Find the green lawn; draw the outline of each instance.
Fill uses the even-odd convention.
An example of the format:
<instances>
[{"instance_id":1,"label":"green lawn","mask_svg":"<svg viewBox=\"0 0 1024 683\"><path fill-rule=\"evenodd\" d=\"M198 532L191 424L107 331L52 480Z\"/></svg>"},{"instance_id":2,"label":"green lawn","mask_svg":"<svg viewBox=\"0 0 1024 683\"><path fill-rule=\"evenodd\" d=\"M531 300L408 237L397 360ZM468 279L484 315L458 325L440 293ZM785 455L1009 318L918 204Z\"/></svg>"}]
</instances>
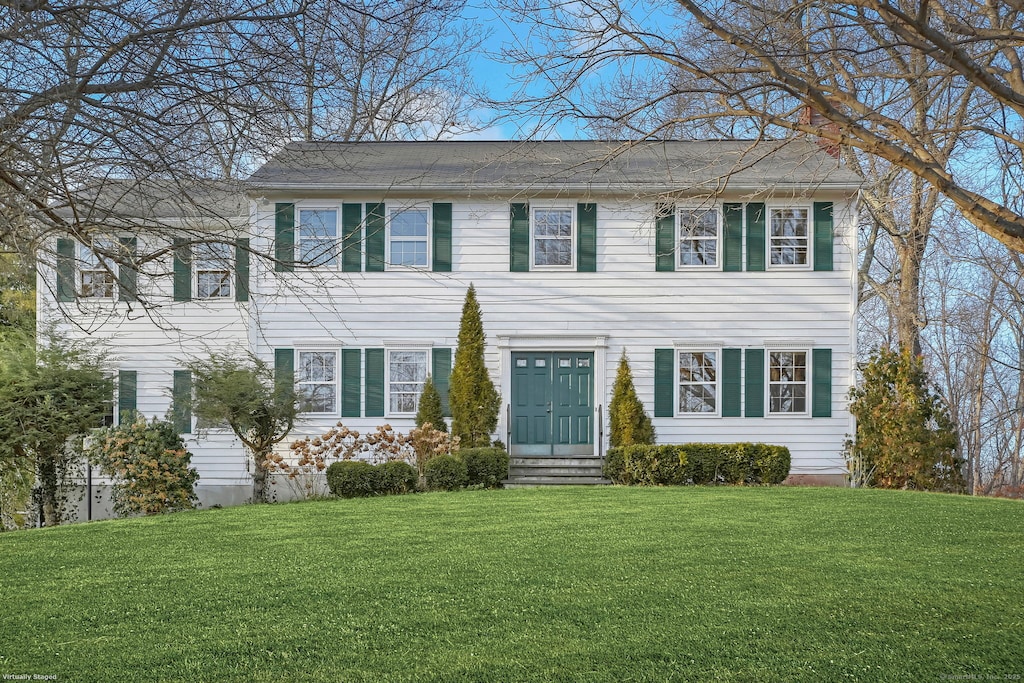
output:
<instances>
[{"instance_id":1,"label":"green lawn","mask_svg":"<svg viewBox=\"0 0 1024 683\"><path fill-rule=\"evenodd\" d=\"M1024 503L898 492L786 488L594 488L465 492L224 509L0 535L0 674L56 675L58 680L278 681L765 680L1020 680L1024 675Z\"/></svg>"}]
</instances>

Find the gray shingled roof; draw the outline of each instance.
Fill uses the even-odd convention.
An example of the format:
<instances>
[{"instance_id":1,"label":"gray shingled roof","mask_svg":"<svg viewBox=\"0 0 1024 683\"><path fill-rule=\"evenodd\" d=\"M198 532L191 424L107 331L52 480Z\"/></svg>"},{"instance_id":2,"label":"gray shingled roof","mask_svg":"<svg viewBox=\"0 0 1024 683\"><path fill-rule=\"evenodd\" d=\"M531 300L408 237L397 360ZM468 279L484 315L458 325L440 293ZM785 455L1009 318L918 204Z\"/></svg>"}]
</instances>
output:
<instances>
[{"instance_id":1,"label":"gray shingled roof","mask_svg":"<svg viewBox=\"0 0 1024 683\"><path fill-rule=\"evenodd\" d=\"M122 222L132 219L175 219L208 218L220 219L247 218L249 214L248 202L242 182L236 181L200 180L179 181L167 179L130 180L120 179L96 180L75 193L75 212L80 220L99 223L107 221ZM70 207L57 204L53 208L62 213L70 214Z\"/></svg>"},{"instance_id":2,"label":"gray shingled roof","mask_svg":"<svg viewBox=\"0 0 1024 683\"><path fill-rule=\"evenodd\" d=\"M650 141L630 143L597 141L456 141L430 142L315 142L291 143L261 167L247 181L251 193L302 190L315 191L464 192L491 193L555 191L599 193L655 194L716 191L725 188L748 191L805 189L812 187L850 191L860 187L860 179L822 150L814 141L801 138L783 141Z\"/></svg>"}]
</instances>

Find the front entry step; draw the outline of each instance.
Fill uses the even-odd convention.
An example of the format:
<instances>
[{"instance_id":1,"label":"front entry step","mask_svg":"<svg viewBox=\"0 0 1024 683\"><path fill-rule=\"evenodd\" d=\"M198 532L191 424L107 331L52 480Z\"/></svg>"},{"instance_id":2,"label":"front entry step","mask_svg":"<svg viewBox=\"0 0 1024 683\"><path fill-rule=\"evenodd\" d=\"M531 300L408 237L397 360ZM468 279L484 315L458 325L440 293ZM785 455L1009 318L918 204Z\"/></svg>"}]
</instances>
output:
<instances>
[{"instance_id":1,"label":"front entry step","mask_svg":"<svg viewBox=\"0 0 1024 683\"><path fill-rule=\"evenodd\" d=\"M593 456L554 457L514 456L510 459L509 476L505 483L506 488L528 486L569 485L601 485L611 483L603 478L601 458Z\"/></svg>"}]
</instances>

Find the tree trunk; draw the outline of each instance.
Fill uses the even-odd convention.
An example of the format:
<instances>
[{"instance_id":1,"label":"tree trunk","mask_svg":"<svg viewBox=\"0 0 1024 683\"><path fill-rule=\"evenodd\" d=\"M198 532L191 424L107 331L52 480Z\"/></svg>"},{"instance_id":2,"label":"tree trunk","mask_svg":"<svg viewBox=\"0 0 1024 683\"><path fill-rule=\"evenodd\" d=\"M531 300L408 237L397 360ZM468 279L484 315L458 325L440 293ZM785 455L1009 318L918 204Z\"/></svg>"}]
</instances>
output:
<instances>
[{"instance_id":1,"label":"tree trunk","mask_svg":"<svg viewBox=\"0 0 1024 683\"><path fill-rule=\"evenodd\" d=\"M267 477L268 473L266 465L267 459L271 451L268 449L263 449L254 453L253 494L253 501L256 503L268 502L267 493Z\"/></svg>"},{"instance_id":2,"label":"tree trunk","mask_svg":"<svg viewBox=\"0 0 1024 683\"><path fill-rule=\"evenodd\" d=\"M38 478L40 489L40 498L43 516L43 526L49 527L59 525L60 521L58 513L57 488L57 467L53 459L45 456L40 458L38 466Z\"/></svg>"}]
</instances>

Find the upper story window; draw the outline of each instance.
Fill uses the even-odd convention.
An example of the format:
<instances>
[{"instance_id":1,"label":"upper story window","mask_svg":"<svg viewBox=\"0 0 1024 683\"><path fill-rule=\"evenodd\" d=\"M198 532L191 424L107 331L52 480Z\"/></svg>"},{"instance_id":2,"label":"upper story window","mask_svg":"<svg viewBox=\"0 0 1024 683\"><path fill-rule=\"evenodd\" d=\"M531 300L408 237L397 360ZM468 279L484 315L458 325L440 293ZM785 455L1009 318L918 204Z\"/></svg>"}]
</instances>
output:
<instances>
[{"instance_id":1,"label":"upper story window","mask_svg":"<svg viewBox=\"0 0 1024 683\"><path fill-rule=\"evenodd\" d=\"M116 247L114 240L102 239L96 239L91 247L84 244L78 244L79 278L79 290L81 298L99 298L112 299L115 295L115 282L117 271L117 264L107 256L113 254Z\"/></svg>"},{"instance_id":2,"label":"upper story window","mask_svg":"<svg viewBox=\"0 0 1024 683\"><path fill-rule=\"evenodd\" d=\"M231 297L231 269L233 245L222 243L204 243L196 245L193 253L196 275L196 297L202 299L211 299Z\"/></svg>"},{"instance_id":3,"label":"upper story window","mask_svg":"<svg viewBox=\"0 0 1024 683\"><path fill-rule=\"evenodd\" d=\"M678 355L679 390L679 414L702 414L713 415L718 413L718 394L719 380L717 351L680 351Z\"/></svg>"},{"instance_id":4,"label":"upper story window","mask_svg":"<svg viewBox=\"0 0 1024 683\"><path fill-rule=\"evenodd\" d=\"M808 392L807 369L808 352L804 351L770 351L769 356L768 376L769 414L803 414L807 412L807 400Z\"/></svg>"},{"instance_id":5,"label":"upper story window","mask_svg":"<svg viewBox=\"0 0 1024 683\"><path fill-rule=\"evenodd\" d=\"M429 261L429 210L425 208L391 209L389 216L388 243L388 264L392 266L427 268Z\"/></svg>"},{"instance_id":6,"label":"upper story window","mask_svg":"<svg viewBox=\"0 0 1024 683\"><path fill-rule=\"evenodd\" d=\"M693 267L718 268L721 237L721 214L718 208L684 208L679 209L677 213L678 237L678 266L685 268Z\"/></svg>"},{"instance_id":7,"label":"upper story window","mask_svg":"<svg viewBox=\"0 0 1024 683\"><path fill-rule=\"evenodd\" d=\"M572 267L573 263L574 223L573 210L569 208L545 207L532 208L531 234L533 243L532 250L534 267Z\"/></svg>"},{"instance_id":8,"label":"upper story window","mask_svg":"<svg viewBox=\"0 0 1024 683\"><path fill-rule=\"evenodd\" d=\"M336 351L298 351L297 392L304 402L304 412L311 413L337 413L337 387L338 383L337 356Z\"/></svg>"},{"instance_id":9,"label":"upper story window","mask_svg":"<svg viewBox=\"0 0 1024 683\"><path fill-rule=\"evenodd\" d=\"M338 210L323 208L321 209L300 209L298 213L297 242L298 258L301 263L310 266L333 266L337 263L338 247Z\"/></svg>"},{"instance_id":10,"label":"upper story window","mask_svg":"<svg viewBox=\"0 0 1024 683\"><path fill-rule=\"evenodd\" d=\"M769 216L769 253L771 266L809 266L809 209L799 208L771 208Z\"/></svg>"},{"instance_id":11,"label":"upper story window","mask_svg":"<svg viewBox=\"0 0 1024 683\"><path fill-rule=\"evenodd\" d=\"M424 350L401 350L388 350L388 378L389 414L408 414L415 413L418 408L418 401L423 389L428 373L428 352Z\"/></svg>"}]
</instances>

